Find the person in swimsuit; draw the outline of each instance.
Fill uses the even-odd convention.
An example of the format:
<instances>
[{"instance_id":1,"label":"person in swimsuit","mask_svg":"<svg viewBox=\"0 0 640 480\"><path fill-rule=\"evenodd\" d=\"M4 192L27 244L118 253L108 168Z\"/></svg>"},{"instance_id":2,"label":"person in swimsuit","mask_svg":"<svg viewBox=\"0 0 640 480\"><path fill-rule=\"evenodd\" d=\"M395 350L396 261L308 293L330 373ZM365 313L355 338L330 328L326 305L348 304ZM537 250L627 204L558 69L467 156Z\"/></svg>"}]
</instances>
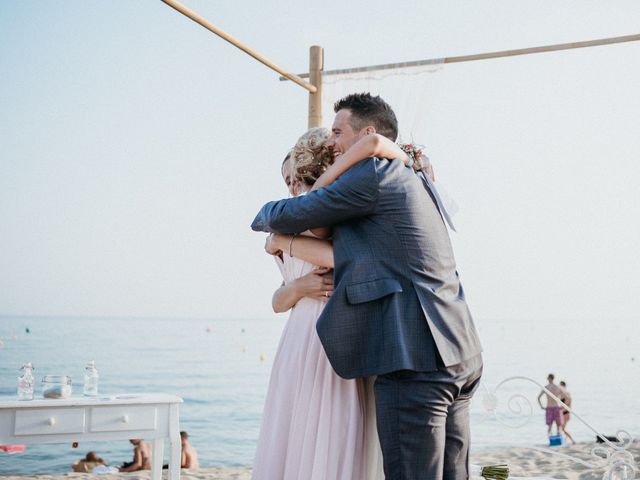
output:
<instances>
[{"instance_id":1,"label":"person in swimsuit","mask_svg":"<svg viewBox=\"0 0 640 480\"><path fill-rule=\"evenodd\" d=\"M567 385L565 381L560 381L560 387L562 391L561 400L567 407L572 408L572 397L567 389ZM563 419L563 425L562 429L564 434L571 442L575 444L575 441L568 431L566 429L567 424L570 419L570 411L562 407L561 411Z\"/></svg>"},{"instance_id":2,"label":"person in swimsuit","mask_svg":"<svg viewBox=\"0 0 640 480\"><path fill-rule=\"evenodd\" d=\"M95 467L102 465L106 465L103 459L98 456L95 451L89 451L84 458L74 463L72 467L73 472L87 473L91 473Z\"/></svg>"},{"instance_id":3,"label":"person in swimsuit","mask_svg":"<svg viewBox=\"0 0 640 480\"><path fill-rule=\"evenodd\" d=\"M556 423L556 433L559 434L562 432L563 420L560 406L554 397L561 398L563 393L560 387L554 383L555 374L551 373L547 376L548 383L538 396L537 400L541 408L546 411L545 418L546 424L548 428L548 435L551 435L552 425ZM541 398L546 395L546 406L542 404ZM553 396L549 395L548 390Z\"/></svg>"},{"instance_id":4,"label":"person in swimsuit","mask_svg":"<svg viewBox=\"0 0 640 480\"><path fill-rule=\"evenodd\" d=\"M151 451L150 446L141 439L131 439L130 442L134 447L134 454L132 462L127 462L118 470L121 472L132 472L142 470L151 470Z\"/></svg>"}]
</instances>

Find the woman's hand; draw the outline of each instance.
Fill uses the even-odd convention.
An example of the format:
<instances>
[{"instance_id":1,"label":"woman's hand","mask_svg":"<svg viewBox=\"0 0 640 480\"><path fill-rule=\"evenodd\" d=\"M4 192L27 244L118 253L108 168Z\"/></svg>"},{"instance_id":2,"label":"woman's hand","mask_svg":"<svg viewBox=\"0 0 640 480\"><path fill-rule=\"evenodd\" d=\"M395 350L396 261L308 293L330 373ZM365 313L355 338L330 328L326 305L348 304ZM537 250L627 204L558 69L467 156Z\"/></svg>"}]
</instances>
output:
<instances>
[{"instance_id":1,"label":"woman's hand","mask_svg":"<svg viewBox=\"0 0 640 480\"><path fill-rule=\"evenodd\" d=\"M295 280L296 286L301 297L308 297L323 300L321 301L327 302L333 293L334 289L333 276L333 270L325 267L321 267Z\"/></svg>"},{"instance_id":2,"label":"woman's hand","mask_svg":"<svg viewBox=\"0 0 640 480\"><path fill-rule=\"evenodd\" d=\"M290 240L292 236L271 233L267 238L265 242L265 250L267 254L281 256L284 248L285 248L284 244Z\"/></svg>"},{"instance_id":3,"label":"woman's hand","mask_svg":"<svg viewBox=\"0 0 640 480\"><path fill-rule=\"evenodd\" d=\"M272 306L275 313L281 313L289 310L304 297L319 299L324 302L327 302L333 293L334 289L333 280L333 269L325 267L320 267L304 275L285 285L283 284L274 294L272 300Z\"/></svg>"},{"instance_id":4,"label":"woman's hand","mask_svg":"<svg viewBox=\"0 0 640 480\"><path fill-rule=\"evenodd\" d=\"M422 166L422 169L429 178L434 182L435 182L435 175L433 167L428 157L424 155L420 156L419 160Z\"/></svg>"}]
</instances>

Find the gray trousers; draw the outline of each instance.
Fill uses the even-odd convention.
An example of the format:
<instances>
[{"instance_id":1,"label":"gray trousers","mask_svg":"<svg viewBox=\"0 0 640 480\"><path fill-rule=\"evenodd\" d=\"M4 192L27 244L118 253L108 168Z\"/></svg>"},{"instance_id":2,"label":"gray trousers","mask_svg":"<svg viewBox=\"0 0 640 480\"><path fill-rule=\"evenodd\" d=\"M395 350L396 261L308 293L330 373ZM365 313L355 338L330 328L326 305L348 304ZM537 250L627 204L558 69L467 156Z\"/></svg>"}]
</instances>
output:
<instances>
[{"instance_id":1,"label":"gray trousers","mask_svg":"<svg viewBox=\"0 0 640 480\"><path fill-rule=\"evenodd\" d=\"M378 433L383 453L385 480L467 480L469 476L469 406L472 395L479 385L482 372L482 359L480 354L460 364L444 367L441 363L437 370L432 372L417 372L404 370L378 376L374 387L376 404Z\"/></svg>"}]
</instances>

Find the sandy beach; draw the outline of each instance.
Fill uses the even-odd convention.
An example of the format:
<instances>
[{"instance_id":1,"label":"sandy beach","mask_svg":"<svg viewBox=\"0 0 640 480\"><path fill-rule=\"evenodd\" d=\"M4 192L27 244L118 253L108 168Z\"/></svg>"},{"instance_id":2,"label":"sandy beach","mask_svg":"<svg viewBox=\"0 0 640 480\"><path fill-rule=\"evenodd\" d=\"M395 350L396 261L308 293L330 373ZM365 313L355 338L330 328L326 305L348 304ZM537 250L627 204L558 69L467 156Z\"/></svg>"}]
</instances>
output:
<instances>
[{"instance_id":1,"label":"sandy beach","mask_svg":"<svg viewBox=\"0 0 640 480\"><path fill-rule=\"evenodd\" d=\"M508 464L510 468L510 477L516 478L545 479L590 480L602 479L605 471L606 460L595 460L591 455L592 449L598 445L594 443L583 443L575 445L558 447L551 449L543 447L518 447L502 449L489 450L472 454L471 463L475 465ZM191 470L183 470L180 477L185 480L251 480L251 467L220 467ZM3 477L7 479L35 479L44 480L83 479L96 478L96 475L76 473L70 473L62 475L18 476ZM138 479L145 480L150 479L150 471L102 475L98 477L106 480L127 479ZM634 457L636 464L640 463L640 441L636 440L627 450ZM598 465L598 468L592 468L586 464ZM166 478L166 469L163 473L163 478ZM481 477L472 477L476 479Z\"/></svg>"},{"instance_id":2,"label":"sandy beach","mask_svg":"<svg viewBox=\"0 0 640 480\"><path fill-rule=\"evenodd\" d=\"M508 464L510 468L510 477L534 477L577 480L589 480L602 479L607 463L606 459L596 459L592 457L592 449L600 445L595 443L581 443L574 445L550 448L544 447L517 447L499 450L488 450L487 452L472 454L471 459L472 464L480 465L497 464ZM635 440L627 450L633 456L636 467L640 462L640 441ZM594 469L585 464L589 464L600 467Z\"/></svg>"},{"instance_id":3,"label":"sandy beach","mask_svg":"<svg viewBox=\"0 0 640 480\"><path fill-rule=\"evenodd\" d=\"M251 480L251 467L215 467L217 468L187 469L182 469L181 476L182 480ZM106 480L122 480L126 479L131 480L149 480L151 477L151 471L140 471L142 472L123 473L96 475L85 473L70 473L62 475L15 476L4 477L4 479L23 480L27 479L50 480L75 479L79 480L86 479L94 479L98 478ZM167 470L163 470L163 479L167 479Z\"/></svg>"}]
</instances>

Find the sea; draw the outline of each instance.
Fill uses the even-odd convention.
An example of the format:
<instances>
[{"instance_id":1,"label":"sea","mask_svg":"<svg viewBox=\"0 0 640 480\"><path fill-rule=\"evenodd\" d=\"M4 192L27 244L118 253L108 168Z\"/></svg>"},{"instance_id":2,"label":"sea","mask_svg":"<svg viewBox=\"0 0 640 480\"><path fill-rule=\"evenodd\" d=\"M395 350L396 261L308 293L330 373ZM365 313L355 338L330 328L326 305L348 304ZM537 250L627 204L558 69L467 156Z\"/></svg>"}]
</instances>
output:
<instances>
[{"instance_id":1,"label":"sea","mask_svg":"<svg viewBox=\"0 0 640 480\"><path fill-rule=\"evenodd\" d=\"M259 319L79 318L0 317L0 401L15 399L21 364L30 362L35 366L36 397L42 397L41 380L47 373L72 376L74 395L81 395L85 365L93 359L99 371L99 392L106 395L159 392L178 395L185 400L180 409L180 428L188 432L193 445L198 450L202 467L225 466L248 466L252 464L272 363L287 316ZM477 323L484 349L484 378L471 407L472 450L493 449L509 446L548 446L543 412L536 399L548 373L555 373L557 381L565 380L572 395L576 414L566 428L578 442L594 442L597 431L611 436L622 430L634 437L640 436L640 319L609 319L597 320L563 320L479 319ZM0 475L62 474L70 471L72 463L93 450L113 466L132 459L132 447L127 441L107 442L81 442L76 448L70 443L28 445L24 453L10 455L0 451Z\"/></svg>"}]
</instances>

